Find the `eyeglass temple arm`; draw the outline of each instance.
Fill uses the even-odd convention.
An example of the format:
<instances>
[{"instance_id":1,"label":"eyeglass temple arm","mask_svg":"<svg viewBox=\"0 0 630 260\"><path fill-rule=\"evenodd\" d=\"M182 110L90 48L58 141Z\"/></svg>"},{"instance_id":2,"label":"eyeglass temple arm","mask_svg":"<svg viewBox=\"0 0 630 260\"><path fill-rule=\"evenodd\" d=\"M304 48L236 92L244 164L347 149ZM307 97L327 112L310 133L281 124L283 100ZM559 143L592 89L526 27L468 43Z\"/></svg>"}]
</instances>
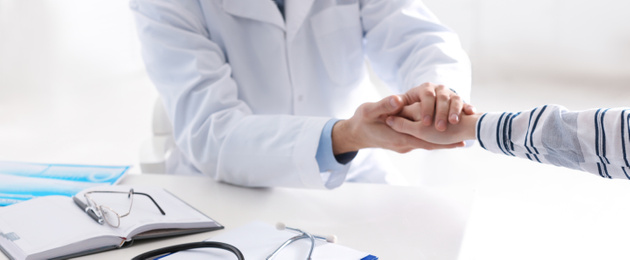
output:
<instances>
[{"instance_id":1,"label":"eyeglass temple arm","mask_svg":"<svg viewBox=\"0 0 630 260\"><path fill-rule=\"evenodd\" d=\"M163 210L158 204L150 195L145 193L132 191L133 193L134 194L143 195L148 197L155 205L159 210L163 216L164 214L165 216L165 212Z\"/></svg>"}]
</instances>

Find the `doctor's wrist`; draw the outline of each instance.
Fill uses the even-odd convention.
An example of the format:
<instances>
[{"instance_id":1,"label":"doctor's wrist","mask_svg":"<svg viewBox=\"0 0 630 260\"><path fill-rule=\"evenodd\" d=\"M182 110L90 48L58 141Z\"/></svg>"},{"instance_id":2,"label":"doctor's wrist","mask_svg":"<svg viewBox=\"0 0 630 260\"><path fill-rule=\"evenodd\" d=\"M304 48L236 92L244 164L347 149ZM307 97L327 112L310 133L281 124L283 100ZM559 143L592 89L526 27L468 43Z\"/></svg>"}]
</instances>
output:
<instances>
[{"instance_id":1,"label":"doctor's wrist","mask_svg":"<svg viewBox=\"0 0 630 260\"><path fill-rule=\"evenodd\" d=\"M357 136L352 134L347 120L340 120L333 126L331 135L333 152L335 156L343 154L357 151L362 148L355 138L353 138Z\"/></svg>"}]
</instances>

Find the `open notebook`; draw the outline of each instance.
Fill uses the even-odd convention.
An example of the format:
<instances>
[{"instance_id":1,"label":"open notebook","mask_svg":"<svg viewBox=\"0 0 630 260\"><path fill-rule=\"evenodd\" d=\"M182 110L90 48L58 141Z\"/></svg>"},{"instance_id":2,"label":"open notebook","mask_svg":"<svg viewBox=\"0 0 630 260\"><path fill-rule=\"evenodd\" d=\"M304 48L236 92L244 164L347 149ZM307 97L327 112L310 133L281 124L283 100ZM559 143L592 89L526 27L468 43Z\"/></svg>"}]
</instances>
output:
<instances>
[{"instance_id":1,"label":"open notebook","mask_svg":"<svg viewBox=\"0 0 630 260\"><path fill-rule=\"evenodd\" d=\"M0 208L0 248L8 257L16 259L44 259L65 258L93 253L121 247L133 240L177 235L221 229L223 226L165 190L157 187L100 186L83 191L75 196L85 202L84 192L94 190L105 190L128 191L132 187L134 191L149 194L165 212L163 216L153 202L146 196L133 195L133 205L128 216L120 218L120 227L113 227L105 223L99 224L74 202L73 198L64 196L45 196ZM89 196L99 205L105 205L122 214L128 211L130 202L126 194L94 194Z\"/></svg>"}]
</instances>

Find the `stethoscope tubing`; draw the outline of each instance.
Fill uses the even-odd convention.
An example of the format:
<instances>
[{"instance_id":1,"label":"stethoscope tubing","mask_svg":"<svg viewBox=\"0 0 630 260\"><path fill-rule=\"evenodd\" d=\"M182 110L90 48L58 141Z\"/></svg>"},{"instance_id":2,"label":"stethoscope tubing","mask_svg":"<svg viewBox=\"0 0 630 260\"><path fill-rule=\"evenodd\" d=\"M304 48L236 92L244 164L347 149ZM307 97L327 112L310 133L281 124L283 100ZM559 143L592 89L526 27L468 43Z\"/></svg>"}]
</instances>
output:
<instances>
[{"instance_id":1,"label":"stethoscope tubing","mask_svg":"<svg viewBox=\"0 0 630 260\"><path fill-rule=\"evenodd\" d=\"M236 256L238 260L243 260L245 259L242 253L239 249L232 245L220 242L212 241L204 241L202 242L196 242L177 245L161 248L155 250L149 251L132 258L132 260L140 260L151 259L151 258L180 251L198 248L216 248L225 250L231 252Z\"/></svg>"}]
</instances>

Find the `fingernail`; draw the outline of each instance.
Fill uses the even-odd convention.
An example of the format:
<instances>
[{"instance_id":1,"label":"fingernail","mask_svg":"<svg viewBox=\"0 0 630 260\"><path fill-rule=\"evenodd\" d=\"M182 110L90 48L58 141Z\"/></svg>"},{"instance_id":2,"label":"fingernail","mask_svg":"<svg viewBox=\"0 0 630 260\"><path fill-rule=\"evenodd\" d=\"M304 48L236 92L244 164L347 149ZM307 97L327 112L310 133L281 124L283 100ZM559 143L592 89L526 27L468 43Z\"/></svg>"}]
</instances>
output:
<instances>
[{"instance_id":1,"label":"fingernail","mask_svg":"<svg viewBox=\"0 0 630 260\"><path fill-rule=\"evenodd\" d=\"M396 101L396 97L392 97L391 99L390 97L390 104L392 107L393 108L398 108L398 103Z\"/></svg>"},{"instance_id":2,"label":"fingernail","mask_svg":"<svg viewBox=\"0 0 630 260\"><path fill-rule=\"evenodd\" d=\"M386 120L386 124L390 126L394 125L393 124L393 120L394 121L392 117L388 117Z\"/></svg>"},{"instance_id":3,"label":"fingernail","mask_svg":"<svg viewBox=\"0 0 630 260\"><path fill-rule=\"evenodd\" d=\"M437 126L438 129L441 130L446 128L446 124L444 120L439 120L436 126Z\"/></svg>"},{"instance_id":4,"label":"fingernail","mask_svg":"<svg viewBox=\"0 0 630 260\"><path fill-rule=\"evenodd\" d=\"M451 114L450 119L451 122L458 122L459 120L459 118L457 114Z\"/></svg>"}]
</instances>

